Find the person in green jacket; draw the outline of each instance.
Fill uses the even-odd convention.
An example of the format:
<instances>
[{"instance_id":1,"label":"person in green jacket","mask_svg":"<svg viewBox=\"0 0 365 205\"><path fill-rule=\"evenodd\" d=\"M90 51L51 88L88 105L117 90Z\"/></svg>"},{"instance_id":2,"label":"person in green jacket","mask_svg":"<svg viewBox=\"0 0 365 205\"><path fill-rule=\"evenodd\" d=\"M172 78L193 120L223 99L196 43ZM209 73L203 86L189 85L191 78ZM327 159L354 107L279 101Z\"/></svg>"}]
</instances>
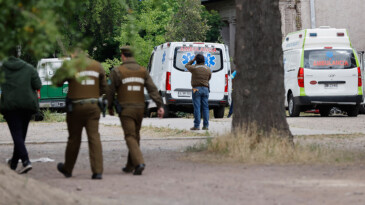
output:
<instances>
[{"instance_id":1,"label":"person in green jacket","mask_svg":"<svg viewBox=\"0 0 365 205\"><path fill-rule=\"evenodd\" d=\"M37 72L33 66L18 58L12 56L8 58L8 60L4 62L1 68L2 71L5 76L5 81L0 84L2 92L0 103L0 113L3 114L4 118L7 122L14 144L14 149L12 158L6 161L12 170L16 170L19 159L21 159L23 167L17 171L20 175L26 173L32 169L25 143L28 126L32 115L38 111L39 107L37 94L37 90L41 88L41 81Z\"/></svg>"}]
</instances>

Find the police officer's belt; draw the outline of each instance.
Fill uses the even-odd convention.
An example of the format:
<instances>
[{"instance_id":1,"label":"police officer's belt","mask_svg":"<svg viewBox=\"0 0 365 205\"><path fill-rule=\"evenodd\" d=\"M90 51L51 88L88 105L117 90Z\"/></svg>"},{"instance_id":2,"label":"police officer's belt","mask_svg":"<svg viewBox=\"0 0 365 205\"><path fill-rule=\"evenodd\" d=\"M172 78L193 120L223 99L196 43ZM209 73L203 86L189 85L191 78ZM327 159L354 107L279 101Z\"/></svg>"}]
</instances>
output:
<instances>
[{"instance_id":1,"label":"police officer's belt","mask_svg":"<svg viewBox=\"0 0 365 205\"><path fill-rule=\"evenodd\" d=\"M74 100L72 100L72 103L75 104L93 104L98 102L98 99L96 98L87 98L89 99Z\"/></svg>"}]
</instances>

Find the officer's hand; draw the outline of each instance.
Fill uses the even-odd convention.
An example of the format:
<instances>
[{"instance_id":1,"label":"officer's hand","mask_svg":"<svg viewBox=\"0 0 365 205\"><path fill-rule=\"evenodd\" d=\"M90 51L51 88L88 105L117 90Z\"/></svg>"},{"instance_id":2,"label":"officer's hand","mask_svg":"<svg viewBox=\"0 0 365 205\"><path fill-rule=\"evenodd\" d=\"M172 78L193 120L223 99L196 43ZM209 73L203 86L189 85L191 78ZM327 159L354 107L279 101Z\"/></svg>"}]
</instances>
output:
<instances>
[{"instance_id":1,"label":"officer's hand","mask_svg":"<svg viewBox=\"0 0 365 205\"><path fill-rule=\"evenodd\" d=\"M114 109L112 108L108 108L109 115L114 116Z\"/></svg>"},{"instance_id":2,"label":"officer's hand","mask_svg":"<svg viewBox=\"0 0 365 205\"><path fill-rule=\"evenodd\" d=\"M157 114L159 118L163 118L164 114L164 112L165 112L163 107L160 107L157 112Z\"/></svg>"}]
</instances>

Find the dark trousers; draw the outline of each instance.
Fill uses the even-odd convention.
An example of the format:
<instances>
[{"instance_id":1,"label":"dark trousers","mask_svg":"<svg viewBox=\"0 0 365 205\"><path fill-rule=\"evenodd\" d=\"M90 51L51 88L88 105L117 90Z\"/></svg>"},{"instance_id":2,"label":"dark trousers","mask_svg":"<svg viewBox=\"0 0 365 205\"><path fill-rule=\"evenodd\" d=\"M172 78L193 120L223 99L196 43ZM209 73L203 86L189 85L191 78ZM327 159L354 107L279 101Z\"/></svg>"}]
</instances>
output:
<instances>
[{"instance_id":1,"label":"dark trousers","mask_svg":"<svg viewBox=\"0 0 365 205\"><path fill-rule=\"evenodd\" d=\"M233 100L232 100L229 111L228 116L229 118L233 113Z\"/></svg>"},{"instance_id":2,"label":"dark trousers","mask_svg":"<svg viewBox=\"0 0 365 205\"><path fill-rule=\"evenodd\" d=\"M32 114L28 112L24 111L11 111L4 114L5 121L6 120L13 139L14 144L13 157L12 155L11 167L15 169L18 163L19 159L21 159L23 164L24 164L29 161L28 153L25 145L25 141L28 127Z\"/></svg>"},{"instance_id":3,"label":"dark trousers","mask_svg":"<svg viewBox=\"0 0 365 205\"><path fill-rule=\"evenodd\" d=\"M102 146L100 138L99 129L100 110L97 104L74 104L72 112L67 113L66 120L68 128L69 136L65 153L65 161L64 168L66 172L72 174L73 169L77 159L80 148L82 136L82 131L85 126L88 139L89 152L89 156L91 168L93 174L103 174L103 165Z\"/></svg>"},{"instance_id":4,"label":"dark trousers","mask_svg":"<svg viewBox=\"0 0 365 205\"><path fill-rule=\"evenodd\" d=\"M128 153L128 158L126 166L128 168L134 168L138 165L140 164L144 164L143 154L142 153L140 149L140 131L144 113L144 109L142 108L124 108L120 116L120 118L125 137L126 144L128 148L129 152Z\"/></svg>"}]
</instances>

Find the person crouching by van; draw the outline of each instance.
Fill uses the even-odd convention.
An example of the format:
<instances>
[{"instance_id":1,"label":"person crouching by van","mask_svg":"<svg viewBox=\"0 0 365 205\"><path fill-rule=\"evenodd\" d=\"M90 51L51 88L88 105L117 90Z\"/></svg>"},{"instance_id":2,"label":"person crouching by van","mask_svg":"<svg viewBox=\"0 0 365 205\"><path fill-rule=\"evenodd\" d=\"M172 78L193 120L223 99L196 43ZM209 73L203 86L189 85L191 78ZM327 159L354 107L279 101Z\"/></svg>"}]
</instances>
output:
<instances>
[{"instance_id":1,"label":"person crouching by van","mask_svg":"<svg viewBox=\"0 0 365 205\"><path fill-rule=\"evenodd\" d=\"M69 89L67 94L66 105L67 112L66 119L69 136L66 147L64 163L58 163L57 167L58 171L68 178L72 176L72 172L80 149L83 128L85 127L87 135L89 148L89 157L92 173L91 179L98 180L102 179L103 167L102 145L101 143L99 131L99 121L101 112L98 103L98 98L107 92L107 86L105 72L100 63L87 57L80 57L83 55L81 50L76 49L76 50L71 56L77 67L75 67L78 76L86 78L80 82L74 77L58 77L67 72L65 66L58 69L52 78L52 82L59 87L63 85L64 82L68 81ZM87 67L85 68L77 65L83 65Z\"/></svg>"},{"instance_id":2,"label":"person crouching by van","mask_svg":"<svg viewBox=\"0 0 365 205\"><path fill-rule=\"evenodd\" d=\"M42 85L38 74L36 70L33 66L18 58L12 56L5 62L3 64L1 69L5 75L5 80L1 85L2 93L0 105L0 111L4 116L7 123L14 142L14 150L12 158L8 159L7 163L12 170L16 170L20 158L23 166L18 172L20 174L26 173L32 169L32 166L28 154L25 142L28 126L31 119L31 116L37 112L39 108L38 99L36 91L40 89ZM14 52L16 54L16 48Z\"/></svg>"},{"instance_id":3,"label":"person crouching by van","mask_svg":"<svg viewBox=\"0 0 365 205\"><path fill-rule=\"evenodd\" d=\"M200 130L201 112L202 109L203 121L203 130L208 130L209 124L209 106L208 102L209 94L209 81L211 78L211 71L209 67L205 65L205 57L201 54L197 54L194 59L188 62L185 67L192 73L191 83L192 87L192 96L194 111L194 125L190 130ZM196 61L196 65L192 65L192 64Z\"/></svg>"},{"instance_id":4,"label":"person crouching by van","mask_svg":"<svg viewBox=\"0 0 365 205\"><path fill-rule=\"evenodd\" d=\"M110 74L110 81L108 97L108 106L109 114L114 115L113 103L120 119L124 133L126 143L129 151L126 166L122 168L122 171L126 173L133 173L135 175L141 175L146 166L140 148L140 131L144 114L145 103L144 92L145 87L150 97L156 104L158 108L158 117L162 118L164 114L163 101L159 93L157 88L153 82L151 77L146 69L138 64L134 58L131 47L127 46L123 46L121 49L121 57L123 62L120 66L113 69Z\"/></svg>"}]
</instances>

